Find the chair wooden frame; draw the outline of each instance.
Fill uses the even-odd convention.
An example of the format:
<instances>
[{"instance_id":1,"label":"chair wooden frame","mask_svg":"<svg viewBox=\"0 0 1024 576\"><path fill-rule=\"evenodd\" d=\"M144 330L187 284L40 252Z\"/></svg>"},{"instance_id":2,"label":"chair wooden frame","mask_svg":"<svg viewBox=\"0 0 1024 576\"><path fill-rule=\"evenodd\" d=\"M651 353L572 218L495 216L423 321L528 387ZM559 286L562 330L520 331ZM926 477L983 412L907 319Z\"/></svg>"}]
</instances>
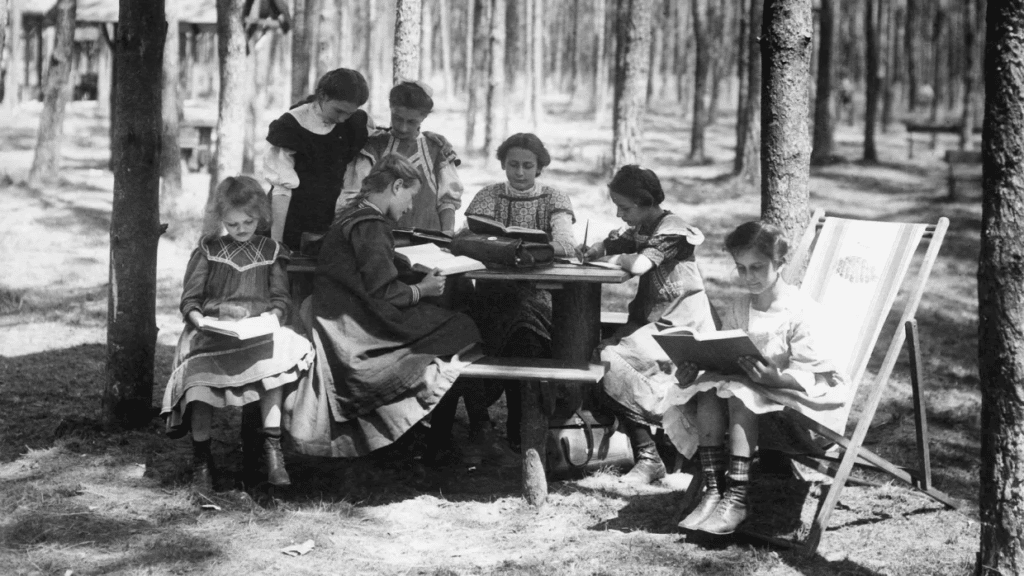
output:
<instances>
[{"instance_id":1,"label":"chair wooden frame","mask_svg":"<svg viewBox=\"0 0 1024 576\"><path fill-rule=\"evenodd\" d=\"M915 315L949 224L944 216L935 224L924 227L921 237L910 256L925 242L927 247L913 283L909 289L897 329L893 335L877 375L870 385L866 401L852 435L848 437L833 431L810 417L788 408L784 411L799 424L829 440L842 450L842 457L837 459L814 453L810 458L838 461L838 466L818 466L819 470L829 472L834 478L832 484L823 493L806 539L799 542L741 530L744 535L773 545L798 548L810 555L816 551L843 489L850 477L855 464L867 465L909 485L949 508L956 508L956 501L932 485L926 412L923 400L919 339ZM864 442L904 344L908 347L916 431L918 463L913 469L898 466L864 447ZM796 285L805 279L805 264L810 258L818 236L826 221L823 210L815 212L793 255L786 280ZM871 351L877 343L882 324L893 305L894 293L875 319L878 330L869 342L865 341L866 353L861 353L850 375L855 390L867 367ZM700 483L696 477L687 493L695 495ZM898 285L904 284L910 272L907 268L899 278Z\"/></svg>"}]
</instances>

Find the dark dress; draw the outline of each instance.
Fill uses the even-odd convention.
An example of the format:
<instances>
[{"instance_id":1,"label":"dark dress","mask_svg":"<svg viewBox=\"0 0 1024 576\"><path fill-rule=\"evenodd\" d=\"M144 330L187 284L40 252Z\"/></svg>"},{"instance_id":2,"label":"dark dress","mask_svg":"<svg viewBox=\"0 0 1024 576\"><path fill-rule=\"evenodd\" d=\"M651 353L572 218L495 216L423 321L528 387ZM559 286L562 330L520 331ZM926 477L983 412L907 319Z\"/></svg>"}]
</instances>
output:
<instances>
[{"instance_id":1,"label":"dark dress","mask_svg":"<svg viewBox=\"0 0 1024 576\"><path fill-rule=\"evenodd\" d=\"M322 234L327 231L335 217L335 207L342 190L346 167L365 145L367 138L367 114L359 109L345 121L338 124L327 134L316 134L302 127L292 114L286 113L270 124L267 141L271 144L294 152L294 168L299 180L298 186L292 190L292 197L286 217L282 242L292 250L299 250L302 232Z\"/></svg>"},{"instance_id":2,"label":"dark dress","mask_svg":"<svg viewBox=\"0 0 1024 576\"><path fill-rule=\"evenodd\" d=\"M188 432L187 405L195 400L215 407L240 406L258 401L262 392L297 381L313 362L313 351L310 342L287 327L282 327L271 335L244 340L198 330L188 323L179 340L172 373L165 390L161 413L166 417L168 433L175 438ZM288 250L267 237L257 236L245 242L237 242L227 236L205 242L193 252L186 270L180 308L185 319L194 309L206 316L235 318L260 315L275 308L288 312L290 303L285 266L288 260Z\"/></svg>"},{"instance_id":3,"label":"dark dress","mask_svg":"<svg viewBox=\"0 0 1024 576\"><path fill-rule=\"evenodd\" d=\"M374 207L362 203L344 210L325 238L316 272L311 310L312 337L318 358L313 375L298 389L290 421L286 424L297 450L311 455L353 457L387 446L433 410L457 377L460 365L440 359L462 352L481 340L476 327L467 316L416 300L416 291L401 279L394 258L393 224Z\"/></svg>"}]
</instances>

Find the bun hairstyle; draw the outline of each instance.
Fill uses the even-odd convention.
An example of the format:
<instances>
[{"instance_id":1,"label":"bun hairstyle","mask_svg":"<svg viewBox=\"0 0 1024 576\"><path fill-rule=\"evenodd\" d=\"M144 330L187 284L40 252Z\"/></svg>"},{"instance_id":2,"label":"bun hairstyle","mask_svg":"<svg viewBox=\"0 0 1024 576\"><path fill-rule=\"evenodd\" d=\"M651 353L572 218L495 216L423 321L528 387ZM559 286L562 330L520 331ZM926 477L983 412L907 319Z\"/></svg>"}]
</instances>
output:
<instances>
[{"instance_id":1,"label":"bun hairstyle","mask_svg":"<svg viewBox=\"0 0 1024 576\"><path fill-rule=\"evenodd\" d=\"M355 70L344 68L340 68L329 71L318 80L314 94L314 98L319 101L332 100L337 100L355 103L359 106L365 104L369 96L369 90L367 82L361 73Z\"/></svg>"},{"instance_id":2,"label":"bun hairstyle","mask_svg":"<svg viewBox=\"0 0 1024 576\"><path fill-rule=\"evenodd\" d=\"M498 147L496 156L503 166L508 153L513 148L520 148L534 153L537 159L537 175L539 176L542 170L551 163L551 158L549 153L541 140L534 133L518 133L509 137Z\"/></svg>"},{"instance_id":3,"label":"bun hairstyle","mask_svg":"<svg viewBox=\"0 0 1024 576\"><path fill-rule=\"evenodd\" d=\"M389 94L389 103L391 107L399 106L412 109L428 114L433 110L434 103L430 95L420 82L406 81L401 81L392 88Z\"/></svg>"},{"instance_id":4,"label":"bun hairstyle","mask_svg":"<svg viewBox=\"0 0 1024 576\"><path fill-rule=\"evenodd\" d=\"M214 212L217 220L222 220L230 210L240 210L259 220L258 230L262 230L269 226L271 219L271 210L269 198L257 180L248 176L235 176L226 178L219 183L215 191Z\"/></svg>"},{"instance_id":5,"label":"bun hairstyle","mask_svg":"<svg viewBox=\"0 0 1024 576\"><path fill-rule=\"evenodd\" d=\"M786 263L789 253L789 243L779 227L758 221L752 221L742 224L726 236L725 247L733 255L743 251L752 249L765 256L778 266Z\"/></svg>"},{"instance_id":6,"label":"bun hairstyle","mask_svg":"<svg viewBox=\"0 0 1024 576\"><path fill-rule=\"evenodd\" d=\"M633 201L639 206L655 206L663 202L665 197L660 181L655 173L651 170L642 168L637 165L625 165L617 171L608 186L610 191Z\"/></svg>"},{"instance_id":7,"label":"bun hairstyle","mask_svg":"<svg viewBox=\"0 0 1024 576\"><path fill-rule=\"evenodd\" d=\"M363 180L360 191L347 201L346 207L355 205L365 199L371 194L383 191L395 181L401 179L405 188L410 187L414 181L422 184L420 172L404 157L394 154L389 154L384 156L374 164L369 173Z\"/></svg>"}]
</instances>

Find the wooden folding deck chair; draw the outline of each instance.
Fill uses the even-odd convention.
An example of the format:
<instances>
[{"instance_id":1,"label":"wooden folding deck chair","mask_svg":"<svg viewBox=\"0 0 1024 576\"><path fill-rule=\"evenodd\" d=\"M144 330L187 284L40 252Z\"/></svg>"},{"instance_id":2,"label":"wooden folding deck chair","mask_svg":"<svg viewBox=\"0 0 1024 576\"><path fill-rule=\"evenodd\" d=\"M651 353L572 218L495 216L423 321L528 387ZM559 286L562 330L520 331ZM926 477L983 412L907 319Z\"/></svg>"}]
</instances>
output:
<instances>
[{"instance_id":1,"label":"wooden folding deck chair","mask_svg":"<svg viewBox=\"0 0 1024 576\"><path fill-rule=\"evenodd\" d=\"M876 377L867 387L867 398L852 436L837 433L804 414L787 408L785 412L799 424L832 442L842 453L837 466L818 467L835 478L823 495L806 539L801 543L748 532L744 534L773 544L800 548L811 554L817 549L830 517L855 464L866 464L904 482L950 508L956 508L953 499L932 487L925 410L921 391L919 350L915 315L948 226L948 219L942 217L934 225L866 221L824 217L824 211L817 211L793 254L789 281L824 306L830 325L837 327L830 339L833 357L849 377L852 386L851 399L841 416L844 424L869 360L918 250L924 244L926 248L913 283L908 287L902 313ZM917 438L918 466L913 469L899 467L862 446L901 350L906 341L908 346ZM805 259L808 263L800 281L800 269ZM828 459L823 452L811 456Z\"/></svg>"}]
</instances>

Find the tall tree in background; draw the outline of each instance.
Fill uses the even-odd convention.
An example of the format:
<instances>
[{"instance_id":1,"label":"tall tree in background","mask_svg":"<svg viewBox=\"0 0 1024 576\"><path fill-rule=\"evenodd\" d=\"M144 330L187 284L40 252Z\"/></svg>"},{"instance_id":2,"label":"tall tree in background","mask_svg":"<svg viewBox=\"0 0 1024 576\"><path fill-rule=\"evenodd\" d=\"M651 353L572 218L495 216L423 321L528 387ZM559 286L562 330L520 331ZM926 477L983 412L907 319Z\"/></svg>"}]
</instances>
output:
<instances>
[{"instance_id":1,"label":"tall tree in background","mask_svg":"<svg viewBox=\"0 0 1024 576\"><path fill-rule=\"evenodd\" d=\"M707 4L710 0L691 0L691 13L695 50L695 68L693 86L693 110L689 160L696 163L705 163L707 159L705 151L705 130L708 123L706 101L707 96L710 64L709 40L707 32Z\"/></svg>"},{"instance_id":2,"label":"tall tree in background","mask_svg":"<svg viewBox=\"0 0 1024 576\"><path fill-rule=\"evenodd\" d=\"M816 86L811 165L821 165L831 162L834 155L834 109L832 92L834 31L837 20L837 12L834 8L834 0L821 0L819 15L820 23L819 45Z\"/></svg>"},{"instance_id":3,"label":"tall tree in background","mask_svg":"<svg viewBox=\"0 0 1024 576\"><path fill-rule=\"evenodd\" d=\"M37 187L57 181L59 175L60 151L63 138L63 124L66 107L71 98L73 89L72 75L75 21L77 4L76 0L58 0L56 7L56 36L44 87L44 105L40 121L34 159L29 173L28 182L31 187Z\"/></svg>"},{"instance_id":4,"label":"tall tree in background","mask_svg":"<svg viewBox=\"0 0 1024 576\"><path fill-rule=\"evenodd\" d=\"M0 70L7 71L9 65L5 58L7 51L6 49L8 37L7 31L11 20L10 16L11 12L11 0L0 0ZM11 34L11 36L16 36L16 34Z\"/></svg>"},{"instance_id":5,"label":"tall tree in background","mask_svg":"<svg viewBox=\"0 0 1024 576\"><path fill-rule=\"evenodd\" d=\"M421 0L397 0L396 9L396 18L394 38L393 67L393 84L397 84L400 78L409 79L418 79L420 50Z\"/></svg>"},{"instance_id":6,"label":"tall tree in background","mask_svg":"<svg viewBox=\"0 0 1024 576\"><path fill-rule=\"evenodd\" d=\"M966 150L972 137L974 125L974 95L975 73L975 56L974 52L976 19L977 19L975 0L964 0L963 5L964 50L963 55L965 59L964 65L961 126L959 146L960 150Z\"/></svg>"},{"instance_id":7,"label":"tall tree in background","mask_svg":"<svg viewBox=\"0 0 1024 576\"><path fill-rule=\"evenodd\" d=\"M252 67L247 48L247 41L243 23L244 0L217 0L217 39L220 83L216 137L217 144L215 156L211 168L210 191L203 229L204 234L216 233L220 228L220 224L214 217L212 209L213 192L221 179L242 173L245 138L246 118L250 95Z\"/></svg>"},{"instance_id":8,"label":"tall tree in background","mask_svg":"<svg viewBox=\"0 0 1024 576\"><path fill-rule=\"evenodd\" d=\"M594 0L594 47L593 62L594 96L592 100L594 118L599 124L606 117L609 68L608 61L606 33L607 25L607 0Z\"/></svg>"},{"instance_id":9,"label":"tall tree in background","mask_svg":"<svg viewBox=\"0 0 1024 576\"><path fill-rule=\"evenodd\" d=\"M165 214L176 215L178 202L181 196L182 186L181 154L179 145L180 121L182 114L182 104L179 92L180 67L179 62L179 24L177 3L173 1L165 5L167 28L164 46L162 78L162 142L160 160L161 192L161 204Z\"/></svg>"},{"instance_id":10,"label":"tall tree in background","mask_svg":"<svg viewBox=\"0 0 1024 576\"><path fill-rule=\"evenodd\" d=\"M315 0L293 0L293 12L291 63L291 98L293 104L305 98L310 92L309 79L311 64L311 20L308 3L315 3ZM372 18L367 28L372 27ZM221 0L217 0L219 6ZM374 0L370 0L371 6Z\"/></svg>"},{"instance_id":11,"label":"tall tree in background","mask_svg":"<svg viewBox=\"0 0 1024 576\"><path fill-rule=\"evenodd\" d=\"M469 4L467 15L468 21L466 47L466 80L467 98L465 147L467 152L473 150L477 114L480 98L480 87L479 72L486 70L487 56L487 46L489 31L489 12L490 4L489 0L468 0Z\"/></svg>"},{"instance_id":12,"label":"tall tree in background","mask_svg":"<svg viewBox=\"0 0 1024 576\"><path fill-rule=\"evenodd\" d=\"M737 142L736 156L734 162L734 173L739 179L749 182L754 190L760 189L761 101L761 90L762 58L760 40L762 25L763 0L749 0L748 35L744 40L745 46L741 44L740 49L748 51L747 64L747 80L745 84L747 92L743 109L738 111L738 122L745 125L741 136Z\"/></svg>"},{"instance_id":13,"label":"tall tree in background","mask_svg":"<svg viewBox=\"0 0 1024 576\"><path fill-rule=\"evenodd\" d=\"M875 136L880 90L879 67L879 51L878 24L875 12L876 0L865 0L866 72L866 99L864 145L863 161L869 163L878 163L878 157L875 140Z\"/></svg>"},{"instance_id":14,"label":"tall tree in background","mask_svg":"<svg viewBox=\"0 0 1024 576\"><path fill-rule=\"evenodd\" d=\"M5 68L7 72L4 79L4 98L1 106L4 110L11 111L20 103L21 73L17 69L18 63L22 62L22 52L23 44L21 40L22 29L21 4L22 0L2 0L8 3L8 14L7 21L10 32L7 36L5 42L0 43L0 52L4 46L9 46L9 60L7 60Z\"/></svg>"},{"instance_id":15,"label":"tall tree in background","mask_svg":"<svg viewBox=\"0 0 1024 576\"><path fill-rule=\"evenodd\" d=\"M419 57L419 68L417 77L428 83L433 75L433 55L435 50L434 41L434 24L433 20L434 10L433 0L421 0L420 36Z\"/></svg>"},{"instance_id":16,"label":"tall tree in background","mask_svg":"<svg viewBox=\"0 0 1024 576\"><path fill-rule=\"evenodd\" d=\"M447 96L451 97L455 90L455 84L452 60L452 52L451 25L449 21L451 14L449 3L450 0L437 0L438 4L439 20L439 27L441 46L441 61L444 91Z\"/></svg>"},{"instance_id":17,"label":"tall tree in background","mask_svg":"<svg viewBox=\"0 0 1024 576\"><path fill-rule=\"evenodd\" d=\"M916 109L918 102L918 80L917 61L915 36L915 28L917 20L917 4L918 0L906 0L906 10L904 36L904 55L906 60L907 70L907 79L908 101L909 110L912 112Z\"/></svg>"},{"instance_id":18,"label":"tall tree in background","mask_svg":"<svg viewBox=\"0 0 1024 576\"><path fill-rule=\"evenodd\" d=\"M1024 61L1019 57L1024 51L1024 0L1005 0L988 4L984 73L986 93L982 146L983 167L982 235L978 276L979 308L979 364L982 394L980 498L981 535L975 575L979 576L1024 574L1024 493L1019 489L1024 480L1024 357L1020 353L1024 343L1019 329L1024 325L1024 213Z\"/></svg>"},{"instance_id":19,"label":"tall tree in background","mask_svg":"<svg viewBox=\"0 0 1024 576\"><path fill-rule=\"evenodd\" d=\"M762 218L781 227L790 238L796 238L803 230L809 216L809 163L810 145L807 123L809 66L810 62L813 25L811 0L766 0L764 6L762 37L762 66L761 211Z\"/></svg>"},{"instance_id":20,"label":"tall tree in background","mask_svg":"<svg viewBox=\"0 0 1024 576\"><path fill-rule=\"evenodd\" d=\"M641 154L642 132L645 108L653 10L653 0L618 0L618 29L615 75L613 133L613 163L615 171L623 165L639 163Z\"/></svg>"},{"instance_id":21,"label":"tall tree in background","mask_svg":"<svg viewBox=\"0 0 1024 576\"><path fill-rule=\"evenodd\" d=\"M483 149L485 154L485 163L489 164L492 153L497 147L495 143L501 139L501 117L503 109L503 85L505 77L505 27L506 9L505 0L488 0L490 4L488 79L486 98L484 141Z\"/></svg>"},{"instance_id":22,"label":"tall tree in background","mask_svg":"<svg viewBox=\"0 0 1024 576\"><path fill-rule=\"evenodd\" d=\"M538 126L543 120L544 68L545 59L543 38L545 25L544 18L543 0L525 0L528 36L527 40L529 56L527 60L527 69L525 110L528 124L536 131Z\"/></svg>"},{"instance_id":23,"label":"tall tree in background","mask_svg":"<svg viewBox=\"0 0 1024 576\"><path fill-rule=\"evenodd\" d=\"M165 37L164 0L120 0L117 39L115 105L119 112L113 132L122 156L115 166L110 236L110 274L108 306L106 385L102 400L103 421L109 426L136 428L147 424L151 417L153 375L157 328L155 320L157 247L161 229L159 221L159 160L161 136L161 90L163 47Z\"/></svg>"}]
</instances>

